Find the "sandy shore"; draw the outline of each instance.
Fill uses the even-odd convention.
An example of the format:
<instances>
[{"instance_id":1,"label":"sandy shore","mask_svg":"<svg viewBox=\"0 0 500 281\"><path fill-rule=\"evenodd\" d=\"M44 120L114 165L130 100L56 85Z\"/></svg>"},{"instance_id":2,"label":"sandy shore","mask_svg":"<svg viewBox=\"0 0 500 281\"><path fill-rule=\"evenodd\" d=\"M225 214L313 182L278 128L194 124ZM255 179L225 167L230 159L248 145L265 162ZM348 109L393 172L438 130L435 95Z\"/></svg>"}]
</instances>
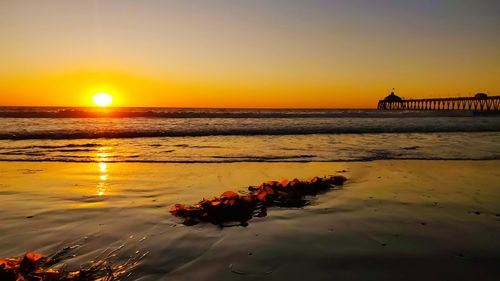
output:
<instances>
[{"instance_id":1,"label":"sandy shore","mask_svg":"<svg viewBox=\"0 0 500 281\"><path fill-rule=\"evenodd\" d=\"M70 267L91 261L106 248L124 246L116 253L122 261L137 253L148 253L128 280L414 280L423 278L433 280L455 280L459 279L496 280L500 277L500 161L375 161L370 162L318 163L260 163L194 164L70 163L0 162L0 256L18 256L29 250L51 253L71 244L82 244L74 257L67 262ZM265 181L328 175L344 170L349 180L343 189L322 194L312 199L312 205L299 209L270 209L267 217L251 219L248 227L219 228L212 225L185 226L167 212L174 203L194 203L202 198L217 195L227 190L242 190Z\"/></svg>"}]
</instances>

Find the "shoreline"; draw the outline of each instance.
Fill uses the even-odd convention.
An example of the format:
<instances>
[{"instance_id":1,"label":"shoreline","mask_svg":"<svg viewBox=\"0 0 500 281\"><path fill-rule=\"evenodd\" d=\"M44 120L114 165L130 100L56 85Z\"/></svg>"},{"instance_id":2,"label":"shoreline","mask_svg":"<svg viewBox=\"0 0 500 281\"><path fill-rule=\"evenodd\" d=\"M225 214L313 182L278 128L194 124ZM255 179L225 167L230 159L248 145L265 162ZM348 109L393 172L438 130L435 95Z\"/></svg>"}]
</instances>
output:
<instances>
[{"instance_id":1,"label":"shoreline","mask_svg":"<svg viewBox=\"0 0 500 281\"><path fill-rule=\"evenodd\" d=\"M183 138L190 137L194 138L213 137L271 137L308 136L348 135L377 135L420 134L454 134L465 133L469 134L492 133L500 133L500 128L493 128L489 129L485 128L448 129L440 128L439 130L431 129L400 129L397 131L385 129L374 129L369 131L353 130L344 128L335 130L305 130L299 131L295 130L287 131L269 131L263 132L250 130L246 131L223 132L217 133L201 132L187 133L180 131L167 133L163 132L144 133L130 132L106 133L101 134L89 133L81 133L74 135L67 135L57 136L52 133L33 135L18 135L10 133L3 133L0 136L0 141L75 141L84 140L137 139L160 138Z\"/></svg>"},{"instance_id":2,"label":"shoreline","mask_svg":"<svg viewBox=\"0 0 500 281\"><path fill-rule=\"evenodd\" d=\"M26 160L22 159L10 160L6 159L0 160L0 163L10 163L14 162L25 163L51 163L74 164L97 164L101 163L118 164L196 164L235 164L256 163L267 164L265 163L274 164L293 164L322 163L361 163L381 161L500 161L500 158L494 157L490 158L483 158L479 159L469 158L458 158L448 159L438 158L434 159L430 158L399 158L387 159L383 158L377 159L378 158L363 160L356 159L352 160L305 160L303 161L299 160L281 161L259 160L251 161L247 160L221 161L205 161L201 160L187 161L174 161L162 160L152 161L146 160L144 161L140 160L112 161L114 160L101 161L91 160L73 161L49 160Z\"/></svg>"}]
</instances>

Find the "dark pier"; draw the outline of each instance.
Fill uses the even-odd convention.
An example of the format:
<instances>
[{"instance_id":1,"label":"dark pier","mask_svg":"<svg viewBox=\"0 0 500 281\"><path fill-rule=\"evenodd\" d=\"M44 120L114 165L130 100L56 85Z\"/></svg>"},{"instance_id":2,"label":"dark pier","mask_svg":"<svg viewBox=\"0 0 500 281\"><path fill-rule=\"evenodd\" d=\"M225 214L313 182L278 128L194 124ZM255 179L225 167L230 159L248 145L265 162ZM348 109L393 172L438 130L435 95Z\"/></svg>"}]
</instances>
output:
<instances>
[{"instance_id":1,"label":"dark pier","mask_svg":"<svg viewBox=\"0 0 500 281\"><path fill-rule=\"evenodd\" d=\"M483 93L479 93L472 97L439 98L413 99L403 99L391 92L391 94L384 99L379 101L378 105L378 109L383 110L430 110L434 111L445 110L455 110L478 111L500 111L500 96L489 96Z\"/></svg>"}]
</instances>

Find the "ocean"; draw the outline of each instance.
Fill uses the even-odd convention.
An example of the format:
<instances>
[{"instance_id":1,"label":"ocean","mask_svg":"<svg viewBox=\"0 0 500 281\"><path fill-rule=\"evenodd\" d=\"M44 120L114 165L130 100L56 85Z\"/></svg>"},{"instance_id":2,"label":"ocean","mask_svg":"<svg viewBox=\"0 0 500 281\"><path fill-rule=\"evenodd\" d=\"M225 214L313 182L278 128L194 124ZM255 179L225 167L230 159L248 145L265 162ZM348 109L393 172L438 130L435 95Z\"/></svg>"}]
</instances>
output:
<instances>
[{"instance_id":1,"label":"ocean","mask_svg":"<svg viewBox=\"0 0 500 281\"><path fill-rule=\"evenodd\" d=\"M469 112L447 111L393 111L330 109L188 109L166 108L117 108L109 109L46 107L1 107L0 112L0 161L110 162L146 162L201 163L240 162L307 162L362 161L386 159L475 160L500 159L500 115L482 116Z\"/></svg>"}]
</instances>

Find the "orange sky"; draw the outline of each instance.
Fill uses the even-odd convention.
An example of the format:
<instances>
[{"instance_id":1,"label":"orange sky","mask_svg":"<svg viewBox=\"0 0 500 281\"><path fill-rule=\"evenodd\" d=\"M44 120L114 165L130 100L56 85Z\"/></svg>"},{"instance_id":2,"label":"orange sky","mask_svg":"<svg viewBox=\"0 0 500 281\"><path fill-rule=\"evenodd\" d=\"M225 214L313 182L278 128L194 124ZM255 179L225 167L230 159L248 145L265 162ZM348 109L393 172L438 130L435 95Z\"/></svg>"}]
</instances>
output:
<instances>
[{"instance_id":1,"label":"orange sky","mask_svg":"<svg viewBox=\"0 0 500 281\"><path fill-rule=\"evenodd\" d=\"M500 95L500 40L498 35L500 4L494 1L447 1L428 3L417 1L349 1L281 1L113 1L1 1L0 6L0 105L90 106L92 93L108 92L114 96L113 106L217 107L375 107L377 100L385 96L393 86L402 97L438 97L472 95L477 91Z\"/></svg>"}]
</instances>

